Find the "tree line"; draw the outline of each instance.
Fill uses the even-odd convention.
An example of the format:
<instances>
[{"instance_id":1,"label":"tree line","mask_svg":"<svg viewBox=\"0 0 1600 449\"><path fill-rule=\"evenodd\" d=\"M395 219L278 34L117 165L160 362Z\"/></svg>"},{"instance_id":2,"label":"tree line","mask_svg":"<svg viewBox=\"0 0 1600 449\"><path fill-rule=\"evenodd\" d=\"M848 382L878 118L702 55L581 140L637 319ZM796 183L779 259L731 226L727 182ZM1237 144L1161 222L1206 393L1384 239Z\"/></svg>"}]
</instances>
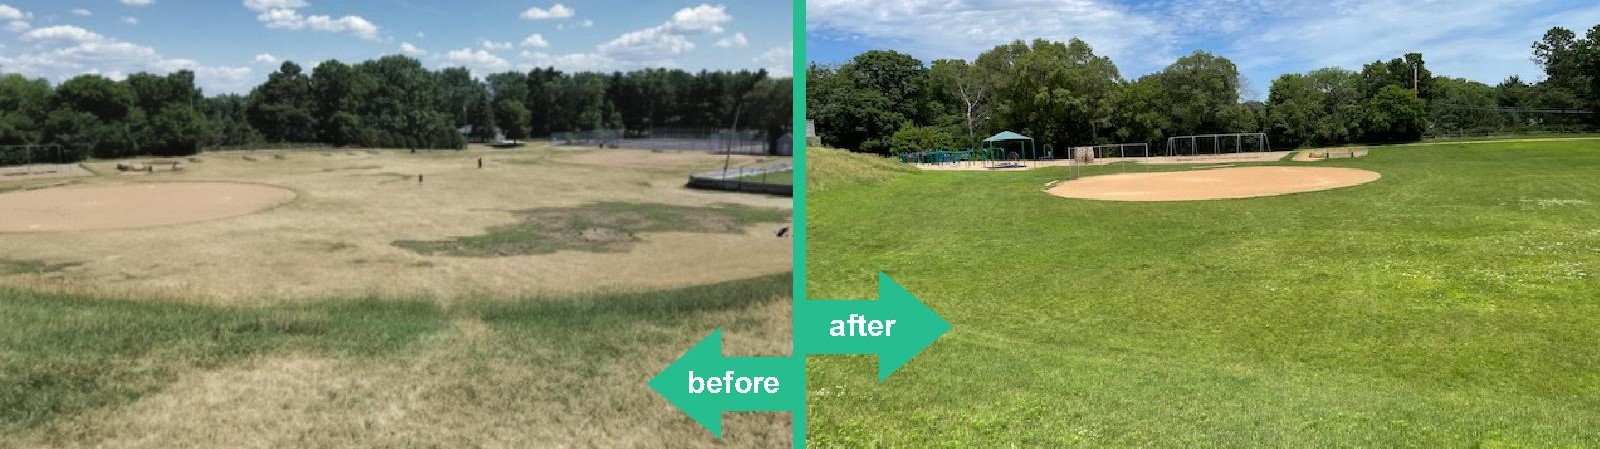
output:
<instances>
[{"instance_id":1,"label":"tree line","mask_svg":"<svg viewBox=\"0 0 1600 449\"><path fill-rule=\"evenodd\" d=\"M1014 130L1056 147L1127 142L1163 143L1166 137L1210 133L1265 132L1277 148L1362 142L1380 143L1418 140L1428 133L1482 130L1544 130L1596 125L1597 115L1572 113L1579 109L1600 110L1600 25L1596 25L1582 39L1569 29L1553 28L1533 46L1533 59L1547 75L1545 80L1531 84L1513 76L1495 86L1459 78L1433 75L1419 52L1366 64L1358 71L1334 67L1281 75L1272 81L1265 101L1240 101L1243 80L1234 62L1202 50L1182 57L1158 72L1126 80L1109 57L1097 55L1083 40L1011 42L983 52L972 60L940 59L927 64L907 54L885 50L869 50L838 66L808 66L807 111L824 145L866 152L885 153L940 148L970 148L995 131Z\"/></svg>"},{"instance_id":2,"label":"tree line","mask_svg":"<svg viewBox=\"0 0 1600 449\"><path fill-rule=\"evenodd\" d=\"M466 68L427 69L415 58L394 54L352 65L335 60L322 62L308 72L295 62L285 62L247 95L227 94L207 97L195 84L193 71L179 71L164 75L137 73L119 81L93 74L78 75L57 85L16 74L0 75L0 145L60 144L69 160L147 155L170 156L194 154L204 148L269 143L317 143L338 146L433 149L459 149L469 140L538 138L565 131L624 129L632 136L647 136L660 129L716 130L733 128L763 131L771 149L792 124L792 79L771 77L764 71L703 71L694 73L673 69L646 69L622 73L564 72L551 68L491 74L479 80Z\"/></svg>"}]
</instances>

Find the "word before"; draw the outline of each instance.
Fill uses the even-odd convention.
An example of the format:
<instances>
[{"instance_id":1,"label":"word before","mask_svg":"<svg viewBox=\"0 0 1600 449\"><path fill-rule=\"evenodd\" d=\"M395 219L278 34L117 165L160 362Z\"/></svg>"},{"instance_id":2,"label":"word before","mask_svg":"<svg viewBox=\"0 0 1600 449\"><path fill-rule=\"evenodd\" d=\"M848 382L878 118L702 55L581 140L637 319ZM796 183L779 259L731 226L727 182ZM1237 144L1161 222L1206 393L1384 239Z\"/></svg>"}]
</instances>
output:
<instances>
[{"instance_id":1,"label":"word before","mask_svg":"<svg viewBox=\"0 0 1600 449\"><path fill-rule=\"evenodd\" d=\"M689 380L688 392L692 394L708 393L712 394L725 393L736 393L745 394L763 392L770 394L775 394L779 391L780 383L778 378L774 377L755 376L747 377L735 376L735 372L731 370L727 371L723 377L714 377L704 378L696 376L694 371L690 370L688 374Z\"/></svg>"},{"instance_id":2,"label":"word before","mask_svg":"<svg viewBox=\"0 0 1600 449\"><path fill-rule=\"evenodd\" d=\"M864 315L852 314L845 320L831 320L830 336L838 337L853 336L892 336L892 328L897 320L867 320Z\"/></svg>"}]
</instances>

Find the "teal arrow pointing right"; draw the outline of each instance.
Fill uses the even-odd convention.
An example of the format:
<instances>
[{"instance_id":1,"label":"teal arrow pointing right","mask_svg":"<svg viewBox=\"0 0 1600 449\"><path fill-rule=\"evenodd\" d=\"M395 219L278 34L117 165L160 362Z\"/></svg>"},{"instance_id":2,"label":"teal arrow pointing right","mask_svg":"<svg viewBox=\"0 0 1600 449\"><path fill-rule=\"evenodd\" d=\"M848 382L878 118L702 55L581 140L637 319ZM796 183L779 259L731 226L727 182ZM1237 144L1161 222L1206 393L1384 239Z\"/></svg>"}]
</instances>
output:
<instances>
[{"instance_id":1,"label":"teal arrow pointing right","mask_svg":"<svg viewBox=\"0 0 1600 449\"><path fill-rule=\"evenodd\" d=\"M879 272L878 300L828 300L808 301L798 304L795 313L795 338L796 350L803 354L875 354L879 356L878 367L880 383L952 328L950 324L884 273Z\"/></svg>"}]
</instances>

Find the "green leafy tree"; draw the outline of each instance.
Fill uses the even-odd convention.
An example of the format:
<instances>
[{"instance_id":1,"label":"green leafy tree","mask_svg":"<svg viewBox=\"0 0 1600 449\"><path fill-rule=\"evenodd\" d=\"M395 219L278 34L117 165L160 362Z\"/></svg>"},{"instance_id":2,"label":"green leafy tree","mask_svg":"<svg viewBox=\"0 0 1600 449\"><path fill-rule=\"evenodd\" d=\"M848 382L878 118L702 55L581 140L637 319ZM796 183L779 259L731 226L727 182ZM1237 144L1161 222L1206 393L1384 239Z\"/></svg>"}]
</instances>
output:
<instances>
[{"instance_id":1,"label":"green leafy tree","mask_svg":"<svg viewBox=\"0 0 1600 449\"><path fill-rule=\"evenodd\" d=\"M530 137L530 130L531 114L523 103L512 99L504 99L495 104L494 117L501 131L505 133L505 138L514 140L523 139Z\"/></svg>"},{"instance_id":2,"label":"green leafy tree","mask_svg":"<svg viewBox=\"0 0 1600 449\"><path fill-rule=\"evenodd\" d=\"M1421 138L1426 122L1426 103L1410 90L1394 85L1389 85L1380 90L1375 96L1368 100L1365 121L1365 130L1369 141L1379 142L1415 141Z\"/></svg>"},{"instance_id":3,"label":"green leafy tree","mask_svg":"<svg viewBox=\"0 0 1600 449\"><path fill-rule=\"evenodd\" d=\"M1179 59L1162 70L1159 76L1163 90L1171 108L1172 129L1168 133L1175 135L1220 132L1230 132L1223 115L1218 113L1238 104L1239 99L1240 77L1236 66L1228 59L1201 50Z\"/></svg>"},{"instance_id":4,"label":"green leafy tree","mask_svg":"<svg viewBox=\"0 0 1600 449\"><path fill-rule=\"evenodd\" d=\"M266 82L252 91L247 114L250 124L272 142L311 142L317 140L316 120L312 113L313 100L310 81L298 64L287 61L280 66L280 70L271 74Z\"/></svg>"},{"instance_id":5,"label":"green leafy tree","mask_svg":"<svg viewBox=\"0 0 1600 449\"><path fill-rule=\"evenodd\" d=\"M925 127L906 124L894 133L889 140L893 153L898 154L907 152L949 149L954 146L955 141L951 134L945 130L934 127Z\"/></svg>"},{"instance_id":6,"label":"green leafy tree","mask_svg":"<svg viewBox=\"0 0 1600 449\"><path fill-rule=\"evenodd\" d=\"M30 79L18 74L7 74L0 77L0 144L11 145L42 143L44 137L43 125L50 111L51 87L45 79Z\"/></svg>"}]
</instances>

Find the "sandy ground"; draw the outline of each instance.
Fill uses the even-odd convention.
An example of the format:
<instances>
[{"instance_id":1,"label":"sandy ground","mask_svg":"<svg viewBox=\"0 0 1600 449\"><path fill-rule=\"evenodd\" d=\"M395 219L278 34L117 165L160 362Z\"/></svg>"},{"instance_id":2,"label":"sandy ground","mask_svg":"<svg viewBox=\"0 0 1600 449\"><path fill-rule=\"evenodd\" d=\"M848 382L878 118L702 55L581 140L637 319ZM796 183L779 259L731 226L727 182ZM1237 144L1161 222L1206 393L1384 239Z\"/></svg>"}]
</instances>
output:
<instances>
[{"instance_id":1,"label":"sandy ground","mask_svg":"<svg viewBox=\"0 0 1600 449\"><path fill-rule=\"evenodd\" d=\"M1142 157L1132 158L1097 158L1092 165L1107 165L1123 162L1133 162L1141 164L1159 165L1224 163L1255 162L1273 162L1281 160L1292 152L1286 151L1274 152L1242 153L1215 155ZM983 171L1024 170L1048 167L1066 167L1074 165L1073 160L1055 160L1051 161L1027 161L1023 167L1007 168L989 168L978 162L949 164L912 164L920 169L932 171Z\"/></svg>"},{"instance_id":2,"label":"sandy ground","mask_svg":"<svg viewBox=\"0 0 1600 449\"><path fill-rule=\"evenodd\" d=\"M84 169L79 164L36 164L23 166L0 167L0 182L72 177L81 177L94 176L94 174Z\"/></svg>"},{"instance_id":3,"label":"sandy ground","mask_svg":"<svg viewBox=\"0 0 1600 449\"><path fill-rule=\"evenodd\" d=\"M1050 194L1070 198L1125 201L1181 201L1244 198L1323 190L1362 184L1379 179L1380 173L1350 168L1315 167L1275 167L1241 167L1173 172L1119 174L1087 177L1060 183L1047 190Z\"/></svg>"},{"instance_id":4,"label":"sandy ground","mask_svg":"<svg viewBox=\"0 0 1600 449\"><path fill-rule=\"evenodd\" d=\"M299 194L294 201L256 213L223 219L131 229L18 233L0 232L0 258L78 265L53 273L0 274L0 283L44 290L141 299L162 299L223 304L262 304L359 296L456 298L478 296L568 295L579 292L654 290L753 277L791 270L791 240L774 236L781 223L750 226L743 234L656 233L640 235L643 241L624 254L565 251L543 255L484 258L426 256L392 245L396 240L435 240L483 234L487 228L516 222L514 211L543 207L571 207L599 201L641 202L693 206L733 203L789 210L789 198L685 189L688 173L720 167L724 158L702 153L656 153L634 150L554 150L539 144L521 149L429 152L383 151L273 151L205 153L178 172L158 172L135 180L118 176L78 178L75 186L1 195L61 194L67 190L135 185L139 182L232 182L278 186ZM116 160L88 164L93 171L113 174ZM759 158L735 155L734 164L754 164ZM0 217L12 217L12 209L0 205ZM475 166L481 156L486 168Z\"/></svg>"},{"instance_id":5,"label":"sandy ground","mask_svg":"<svg viewBox=\"0 0 1600 449\"><path fill-rule=\"evenodd\" d=\"M218 219L256 212L293 200L296 194L291 190L266 185L216 182L190 182L186 183L156 182L152 183L132 183L54 188L0 194L0 232L36 232L119 229L178 224Z\"/></svg>"}]
</instances>

